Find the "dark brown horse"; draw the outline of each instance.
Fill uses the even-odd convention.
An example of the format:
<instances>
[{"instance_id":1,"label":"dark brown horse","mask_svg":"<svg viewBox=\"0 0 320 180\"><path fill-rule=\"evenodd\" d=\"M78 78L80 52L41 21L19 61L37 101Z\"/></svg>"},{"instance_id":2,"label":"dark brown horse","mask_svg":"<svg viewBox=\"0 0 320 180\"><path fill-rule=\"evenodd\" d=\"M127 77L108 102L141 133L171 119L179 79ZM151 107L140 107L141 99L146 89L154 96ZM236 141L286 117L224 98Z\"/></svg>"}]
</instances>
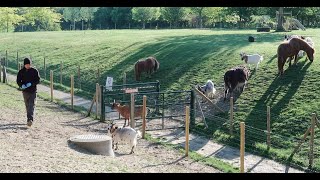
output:
<instances>
[{"instance_id":1,"label":"dark brown horse","mask_svg":"<svg viewBox=\"0 0 320 180\"><path fill-rule=\"evenodd\" d=\"M151 74L159 69L159 65L160 65L158 61L153 57L149 57L143 60L143 59L138 60L135 64L135 77L136 81L140 81L140 77L142 72L146 72L149 76L149 78L151 78Z\"/></svg>"},{"instance_id":2,"label":"dark brown horse","mask_svg":"<svg viewBox=\"0 0 320 180\"><path fill-rule=\"evenodd\" d=\"M309 60L312 62L313 62L315 50L309 44L303 40L299 38L292 38L290 41L284 42L279 45L277 50L278 62L278 72L281 76L283 73L283 69L284 65L287 60L287 58L290 58L290 65L291 63L292 57L294 57L294 64L296 65L298 58L297 59L299 51L302 50L306 52Z\"/></svg>"}]
</instances>

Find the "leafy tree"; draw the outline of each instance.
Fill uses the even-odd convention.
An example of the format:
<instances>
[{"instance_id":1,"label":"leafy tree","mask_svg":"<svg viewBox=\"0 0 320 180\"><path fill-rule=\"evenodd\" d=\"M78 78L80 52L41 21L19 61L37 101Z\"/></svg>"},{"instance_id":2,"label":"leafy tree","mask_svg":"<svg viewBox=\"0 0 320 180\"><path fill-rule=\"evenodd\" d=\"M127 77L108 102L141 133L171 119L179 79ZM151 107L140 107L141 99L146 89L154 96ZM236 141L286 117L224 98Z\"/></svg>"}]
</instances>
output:
<instances>
[{"instance_id":1,"label":"leafy tree","mask_svg":"<svg viewBox=\"0 0 320 180\"><path fill-rule=\"evenodd\" d=\"M251 17L252 15L256 15L257 8L253 7L228 7L227 10L229 15L234 14L239 16L239 22L238 20L239 28L243 27L242 26L242 25L245 26L246 24L247 23L251 21Z\"/></svg>"},{"instance_id":2,"label":"leafy tree","mask_svg":"<svg viewBox=\"0 0 320 180\"><path fill-rule=\"evenodd\" d=\"M145 24L150 21L154 17L153 12L154 14L154 9L149 7L134 7L132 10L132 16L133 20L135 20L139 22L142 22L143 24L143 29L145 29Z\"/></svg>"},{"instance_id":3,"label":"leafy tree","mask_svg":"<svg viewBox=\"0 0 320 180\"><path fill-rule=\"evenodd\" d=\"M207 18L207 22L206 20L205 25L210 25L211 23L212 27L216 22L219 22L223 19L219 18L223 16L223 12L224 8L222 7L206 7L203 11L203 15Z\"/></svg>"},{"instance_id":4,"label":"leafy tree","mask_svg":"<svg viewBox=\"0 0 320 180\"><path fill-rule=\"evenodd\" d=\"M77 21L81 20L80 9L82 7L66 7L65 9L64 7L63 13L63 17L66 21L73 22L73 30L75 30L75 25L76 21Z\"/></svg>"},{"instance_id":5,"label":"leafy tree","mask_svg":"<svg viewBox=\"0 0 320 180\"><path fill-rule=\"evenodd\" d=\"M18 10L18 8L0 7L0 29L2 30L6 30L6 32L9 32L9 28L11 30L13 30L15 25L17 25L20 21L24 20L22 19L24 18L17 14Z\"/></svg>"},{"instance_id":6,"label":"leafy tree","mask_svg":"<svg viewBox=\"0 0 320 180\"><path fill-rule=\"evenodd\" d=\"M94 13L99 9L96 7L81 7L80 10L80 16L82 23L82 31L83 29L83 21L86 22L87 22L88 26L87 24L87 29L91 28L90 27L90 23L94 17Z\"/></svg>"},{"instance_id":7,"label":"leafy tree","mask_svg":"<svg viewBox=\"0 0 320 180\"><path fill-rule=\"evenodd\" d=\"M23 24L28 25L29 25L35 29L38 30L52 31L53 30L61 30L61 28L60 24L62 16L60 13L56 13L54 9L47 7L33 7L25 9L25 14L21 15L24 17L24 20Z\"/></svg>"},{"instance_id":8,"label":"leafy tree","mask_svg":"<svg viewBox=\"0 0 320 180\"><path fill-rule=\"evenodd\" d=\"M203 12L205 8L203 7L191 7L191 11L197 15L200 21L200 28L204 27L203 26Z\"/></svg>"},{"instance_id":9,"label":"leafy tree","mask_svg":"<svg viewBox=\"0 0 320 180\"><path fill-rule=\"evenodd\" d=\"M172 26L173 23L174 27L177 27L178 22L182 20L185 15L185 13L184 8L180 7L164 7L162 8L161 9L161 13L163 17L163 19L169 22L170 24L170 30Z\"/></svg>"},{"instance_id":10,"label":"leafy tree","mask_svg":"<svg viewBox=\"0 0 320 180\"><path fill-rule=\"evenodd\" d=\"M95 26L97 28L101 29L105 28L109 28L109 27L112 23L111 12L113 8L114 7L101 7L94 13L93 26Z\"/></svg>"}]
</instances>

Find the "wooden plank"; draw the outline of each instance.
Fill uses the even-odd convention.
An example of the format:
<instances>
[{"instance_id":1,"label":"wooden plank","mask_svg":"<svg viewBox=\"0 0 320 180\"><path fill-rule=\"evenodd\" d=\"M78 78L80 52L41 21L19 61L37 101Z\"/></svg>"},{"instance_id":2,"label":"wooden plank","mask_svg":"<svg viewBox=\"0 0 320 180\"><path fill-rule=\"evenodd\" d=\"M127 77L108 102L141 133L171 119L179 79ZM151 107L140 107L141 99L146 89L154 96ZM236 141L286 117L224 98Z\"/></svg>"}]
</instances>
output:
<instances>
[{"instance_id":1,"label":"wooden plank","mask_svg":"<svg viewBox=\"0 0 320 180\"><path fill-rule=\"evenodd\" d=\"M51 102L53 102L53 72L54 71L50 70L50 83L51 97Z\"/></svg>"},{"instance_id":2,"label":"wooden plank","mask_svg":"<svg viewBox=\"0 0 320 180\"><path fill-rule=\"evenodd\" d=\"M185 137L186 135L185 140L186 138L185 143L185 156L188 156L189 148L189 126L190 116L189 118L190 111L190 107L188 106L186 106L186 111L185 126Z\"/></svg>"},{"instance_id":3,"label":"wooden plank","mask_svg":"<svg viewBox=\"0 0 320 180\"><path fill-rule=\"evenodd\" d=\"M207 129L208 127L208 126L206 122L204 114L199 100L196 96L196 102L197 102L201 112L202 116L202 120L203 120L206 127Z\"/></svg>"},{"instance_id":4,"label":"wooden plank","mask_svg":"<svg viewBox=\"0 0 320 180\"><path fill-rule=\"evenodd\" d=\"M309 146L310 144L309 157L309 167L312 167L313 166L314 156L314 132L316 117L315 113L312 113L311 126L310 135L310 139Z\"/></svg>"},{"instance_id":5,"label":"wooden plank","mask_svg":"<svg viewBox=\"0 0 320 180\"><path fill-rule=\"evenodd\" d=\"M221 112L224 113L224 111L215 104L207 97L195 87L194 86L195 91L200 95L207 101Z\"/></svg>"},{"instance_id":6,"label":"wooden plank","mask_svg":"<svg viewBox=\"0 0 320 180\"><path fill-rule=\"evenodd\" d=\"M131 99L130 103L131 101L130 110L130 117L131 127L134 128L135 128L135 121L134 117L136 116L134 116L135 110L134 112L135 108L135 101L134 103L135 99L135 96L132 92L131 97Z\"/></svg>"},{"instance_id":7,"label":"wooden plank","mask_svg":"<svg viewBox=\"0 0 320 180\"><path fill-rule=\"evenodd\" d=\"M94 103L95 101L96 103L96 94L94 94L92 102L88 111L87 117L89 117L93 107Z\"/></svg>"},{"instance_id":8,"label":"wooden plank","mask_svg":"<svg viewBox=\"0 0 320 180\"><path fill-rule=\"evenodd\" d=\"M291 153L290 157L291 157L297 152L301 145L305 140L307 136L311 130L311 125L306 131L303 137L292 153Z\"/></svg>"},{"instance_id":9,"label":"wooden plank","mask_svg":"<svg viewBox=\"0 0 320 180\"><path fill-rule=\"evenodd\" d=\"M230 130L229 128L230 132L230 135L233 135L233 119L234 115L233 110L233 97L230 97Z\"/></svg>"},{"instance_id":10,"label":"wooden plank","mask_svg":"<svg viewBox=\"0 0 320 180\"><path fill-rule=\"evenodd\" d=\"M142 139L145 139L145 135L146 125L146 99L147 99L146 95L143 95L143 115L142 119L143 117L142 130Z\"/></svg>"},{"instance_id":11,"label":"wooden plank","mask_svg":"<svg viewBox=\"0 0 320 180\"><path fill-rule=\"evenodd\" d=\"M271 132L270 127L270 106L267 106L267 148L269 149L270 148L271 140L270 136Z\"/></svg>"},{"instance_id":12,"label":"wooden plank","mask_svg":"<svg viewBox=\"0 0 320 180\"><path fill-rule=\"evenodd\" d=\"M71 75L71 108L73 111L74 107L74 75Z\"/></svg>"},{"instance_id":13,"label":"wooden plank","mask_svg":"<svg viewBox=\"0 0 320 180\"><path fill-rule=\"evenodd\" d=\"M240 131L241 129L240 138L240 172L243 173L244 173L244 163L245 147L245 124L244 122L240 122Z\"/></svg>"}]
</instances>

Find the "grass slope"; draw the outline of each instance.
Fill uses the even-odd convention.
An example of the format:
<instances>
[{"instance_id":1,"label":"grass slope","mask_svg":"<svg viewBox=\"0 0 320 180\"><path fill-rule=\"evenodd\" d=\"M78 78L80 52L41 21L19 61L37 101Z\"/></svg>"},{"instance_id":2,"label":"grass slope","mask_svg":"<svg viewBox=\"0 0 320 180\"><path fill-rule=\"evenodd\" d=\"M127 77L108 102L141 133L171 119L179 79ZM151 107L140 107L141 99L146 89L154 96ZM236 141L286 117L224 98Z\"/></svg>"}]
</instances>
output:
<instances>
[{"instance_id":1,"label":"grass slope","mask_svg":"<svg viewBox=\"0 0 320 180\"><path fill-rule=\"evenodd\" d=\"M142 78L143 81L160 81L162 90L190 89L191 85L202 83L211 78L218 86L222 86L224 74L226 70L242 63L238 53L242 52L263 54L264 59L258 70L254 73L249 82L249 86L236 102L238 109L235 113L235 121L245 121L246 125L266 130L266 106L271 105L271 129L273 133L290 138L300 138L310 124L311 113L320 111L319 95L320 91L320 85L319 54L315 53L315 59L314 63L300 59L297 66L289 68L285 65L284 77L277 78L277 62L276 51L279 44L283 39L284 33L258 33L253 30L110 30L108 31L80 31L5 33L0 34L0 51L3 56L6 49L12 61L11 67L16 68L15 60L17 49L20 57L32 55L35 64L43 77L43 57L46 56L47 70L55 70L55 82L59 81L60 62L63 62L64 71L63 75L64 83L70 84L69 76L72 74L76 75L78 65L81 65L81 78L83 89L92 92L95 86L96 69L100 67L101 77L98 81L103 85L107 76L113 76L116 84L122 83L122 74L127 71L127 82L133 82L133 65L138 59L149 56L154 56L160 61L160 70L153 75L151 79ZM278 159L285 159L296 144L291 144L290 140L281 139L282 146L273 153ZM320 49L319 29L309 29L305 31L294 31L290 33L309 36L313 38L316 50ZM308 147L303 147L299 156L301 160L296 160L297 164L307 165ZM319 150L316 148L315 160L315 167L320 170ZM256 37L256 42L250 44L247 39L250 34ZM316 129L316 147L318 147L320 142ZM219 135L224 136L226 132L215 129ZM259 143L257 139L252 144Z\"/></svg>"}]
</instances>

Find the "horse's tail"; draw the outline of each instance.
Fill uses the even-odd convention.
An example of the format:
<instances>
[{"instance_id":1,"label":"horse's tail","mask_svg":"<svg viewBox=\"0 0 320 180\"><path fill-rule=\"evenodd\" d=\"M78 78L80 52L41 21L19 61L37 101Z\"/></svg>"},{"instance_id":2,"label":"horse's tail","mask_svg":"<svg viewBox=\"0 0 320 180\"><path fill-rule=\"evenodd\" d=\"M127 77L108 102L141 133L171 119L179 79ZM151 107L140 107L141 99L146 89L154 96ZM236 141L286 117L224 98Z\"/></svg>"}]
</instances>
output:
<instances>
[{"instance_id":1,"label":"horse's tail","mask_svg":"<svg viewBox=\"0 0 320 180\"><path fill-rule=\"evenodd\" d=\"M139 74L138 69L139 71L138 66L138 62L137 63L136 61L134 70L135 78L136 82L138 79L138 72Z\"/></svg>"},{"instance_id":2,"label":"horse's tail","mask_svg":"<svg viewBox=\"0 0 320 180\"><path fill-rule=\"evenodd\" d=\"M154 71L157 71L159 68L159 63L155 58L154 61L155 59L155 64Z\"/></svg>"}]
</instances>

